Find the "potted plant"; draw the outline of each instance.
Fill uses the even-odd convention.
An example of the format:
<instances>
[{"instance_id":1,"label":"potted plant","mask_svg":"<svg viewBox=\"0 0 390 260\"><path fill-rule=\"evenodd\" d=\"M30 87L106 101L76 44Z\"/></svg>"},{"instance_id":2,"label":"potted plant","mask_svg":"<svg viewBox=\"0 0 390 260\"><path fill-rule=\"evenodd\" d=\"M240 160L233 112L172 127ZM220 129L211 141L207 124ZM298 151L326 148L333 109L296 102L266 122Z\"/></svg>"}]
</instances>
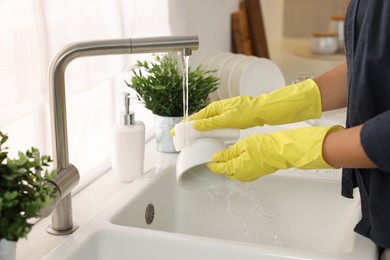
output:
<instances>
[{"instance_id":1,"label":"potted plant","mask_svg":"<svg viewBox=\"0 0 390 260\"><path fill-rule=\"evenodd\" d=\"M137 61L136 68L132 70L132 79L130 83L125 81L127 85L135 90L147 109L151 110L155 117L157 150L163 152L175 152L170 131L176 123L182 120L183 116L183 78L180 67L178 65L178 58L171 55L166 55L162 56L156 56L155 61L150 62L146 61ZM208 103L208 95L218 89L219 79L212 75L213 71L205 71L199 66L194 70L190 67L188 73L188 113L189 115L205 107Z\"/></svg>"},{"instance_id":2,"label":"potted plant","mask_svg":"<svg viewBox=\"0 0 390 260\"><path fill-rule=\"evenodd\" d=\"M24 153L19 151L17 159L12 159L8 157L8 148L3 146L9 137L0 131L0 259L15 259L16 243L20 238L26 238L33 225L30 221L33 218L39 216L39 211L51 202L56 193L56 189L47 182L54 179L56 175L56 171L47 169L51 161L50 157L46 155L40 156L38 149L34 148L29 149Z\"/></svg>"}]
</instances>

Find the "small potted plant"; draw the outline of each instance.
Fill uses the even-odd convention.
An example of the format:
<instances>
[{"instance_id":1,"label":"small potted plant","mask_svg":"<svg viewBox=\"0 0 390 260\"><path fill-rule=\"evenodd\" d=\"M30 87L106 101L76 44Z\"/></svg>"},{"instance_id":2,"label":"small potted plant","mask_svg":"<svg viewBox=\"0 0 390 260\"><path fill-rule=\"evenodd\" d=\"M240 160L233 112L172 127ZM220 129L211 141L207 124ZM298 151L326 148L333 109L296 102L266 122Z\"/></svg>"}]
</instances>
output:
<instances>
[{"instance_id":1,"label":"small potted plant","mask_svg":"<svg viewBox=\"0 0 390 260\"><path fill-rule=\"evenodd\" d=\"M176 123L182 120L183 116L183 78L177 57L170 55L156 56L155 61L150 62L146 61L137 61L136 68L132 70L132 77L131 82L125 82L128 86L135 90L147 109L151 110L155 117L157 150L163 152L176 152L174 148L170 131ZM188 73L188 113L189 115L205 107L208 103L208 96L218 88L219 83L219 79L212 75L213 71L205 71L199 66L194 70L190 67Z\"/></svg>"},{"instance_id":2,"label":"small potted plant","mask_svg":"<svg viewBox=\"0 0 390 260\"><path fill-rule=\"evenodd\" d=\"M34 148L29 149L25 153L21 152L18 153L18 158L12 159L8 157L8 148L3 145L7 141L8 136L0 131L0 259L15 259L16 243L20 238L26 238L33 225L30 218L39 217L40 210L50 203L56 194L56 189L47 182L54 179L56 175L56 171L47 169L51 161L50 157L46 155L40 156L38 149Z\"/></svg>"}]
</instances>

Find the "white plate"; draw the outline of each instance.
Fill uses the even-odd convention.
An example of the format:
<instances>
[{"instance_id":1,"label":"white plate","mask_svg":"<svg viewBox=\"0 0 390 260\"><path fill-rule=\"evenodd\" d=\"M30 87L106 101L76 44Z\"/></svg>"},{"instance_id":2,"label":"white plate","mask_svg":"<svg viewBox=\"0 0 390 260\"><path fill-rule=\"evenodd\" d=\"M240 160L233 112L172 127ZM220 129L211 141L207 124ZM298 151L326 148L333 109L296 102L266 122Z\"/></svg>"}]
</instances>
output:
<instances>
[{"instance_id":1,"label":"white plate","mask_svg":"<svg viewBox=\"0 0 390 260\"><path fill-rule=\"evenodd\" d=\"M224 64L221 67L219 71L218 76L220 79L220 85L219 92L218 92L221 99L225 99L231 97L229 91L229 85L230 77L234 70L235 70L235 66L242 60L246 57L246 56L239 54L235 54L228 58Z\"/></svg>"},{"instance_id":2,"label":"white plate","mask_svg":"<svg viewBox=\"0 0 390 260\"><path fill-rule=\"evenodd\" d=\"M240 61L244 60L247 56L240 54L235 54L225 62L222 66L219 72L220 82L220 95L222 99L233 97L230 92L229 85L229 81L230 83L231 76L234 72L236 67Z\"/></svg>"},{"instance_id":3,"label":"white plate","mask_svg":"<svg viewBox=\"0 0 390 260\"><path fill-rule=\"evenodd\" d=\"M214 61L215 59L224 54L225 53L219 50L211 50L204 54L200 60L200 64L202 69L205 70L212 70L211 65ZM219 100L217 90L209 94L209 100L211 101L215 101ZM214 74L213 74L214 76L216 75Z\"/></svg>"},{"instance_id":4,"label":"white plate","mask_svg":"<svg viewBox=\"0 0 390 260\"><path fill-rule=\"evenodd\" d=\"M286 85L284 77L278 66L269 59L253 57L250 57L237 64L235 72L231 76L229 87L232 95L253 96L257 96L263 93L268 93Z\"/></svg>"},{"instance_id":5,"label":"white plate","mask_svg":"<svg viewBox=\"0 0 390 260\"><path fill-rule=\"evenodd\" d=\"M211 64L209 68L209 70L216 70L212 75L218 78L220 78L220 72L221 68L230 58L234 56L234 54L226 52L223 52L223 53L217 56ZM219 87L216 92L217 92L218 99L222 99L222 93L224 96L222 89L221 90L222 86L220 83Z\"/></svg>"},{"instance_id":6,"label":"white plate","mask_svg":"<svg viewBox=\"0 0 390 260\"><path fill-rule=\"evenodd\" d=\"M209 70L210 68L211 63L215 60L215 58L222 54L223 54L223 52L218 50L212 50L205 53L200 60L199 64L200 64L202 69L205 70Z\"/></svg>"}]
</instances>

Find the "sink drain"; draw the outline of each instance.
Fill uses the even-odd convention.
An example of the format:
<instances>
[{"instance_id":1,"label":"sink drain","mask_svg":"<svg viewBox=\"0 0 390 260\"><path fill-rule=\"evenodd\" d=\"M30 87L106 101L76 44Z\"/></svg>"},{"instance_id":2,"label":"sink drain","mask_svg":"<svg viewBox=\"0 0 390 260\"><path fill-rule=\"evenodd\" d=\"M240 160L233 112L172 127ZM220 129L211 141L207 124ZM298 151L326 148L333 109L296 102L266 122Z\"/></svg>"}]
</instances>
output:
<instances>
[{"instance_id":1,"label":"sink drain","mask_svg":"<svg viewBox=\"0 0 390 260\"><path fill-rule=\"evenodd\" d=\"M155 210L153 204L151 204L151 203L147 205L145 212L145 219L147 224L149 225L153 222L155 213Z\"/></svg>"}]
</instances>

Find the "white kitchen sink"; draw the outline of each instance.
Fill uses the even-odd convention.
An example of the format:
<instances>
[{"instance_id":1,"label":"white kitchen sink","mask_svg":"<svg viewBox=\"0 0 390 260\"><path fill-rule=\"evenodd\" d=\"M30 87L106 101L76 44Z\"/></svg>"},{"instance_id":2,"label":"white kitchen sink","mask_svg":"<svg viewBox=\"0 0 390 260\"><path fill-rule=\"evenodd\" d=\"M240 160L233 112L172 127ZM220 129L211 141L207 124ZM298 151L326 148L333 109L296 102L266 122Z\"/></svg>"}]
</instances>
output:
<instances>
[{"instance_id":1,"label":"white kitchen sink","mask_svg":"<svg viewBox=\"0 0 390 260\"><path fill-rule=\"evenodd\" d=\"M336 259L365 260L376 259L376 247L372 242L353 232L353 228L360 216L360 201L357 193L354 200L343 198L340 194L340 180L316 177L315 173L303 176L295 169L267 176L249 184L244 184L233 181L219 190L205 193L184 190L176 183L174 162L166 166L152 169L149 173L135 181L117 198L91 221L73 234L62 244L50 253L45 259L214 259Z\"/></svg>"},{"instance_id":2,"label":"white kitchen sink","mask_svg":"<svg viewBox=\"0 0 390 260\"><path fill-rule=\"evenodd\" d=\"M174 169L168 169L166 174L162 175L159 181L155 182L111 218L111 222L116 225L135 227L222 239L260 244L326 253L337 254L346 254L353 249L355 235L353 229L360 215L360 206L359 199L350 200L340 196L340 182L328 180L324 181L305 177L293 177L286 175L270 175L250 184L243 184L233 181L217 191L202 193L184 190L177 185L175 176ZM148 225L145 220L145 210L150 203L154 208L154 221Z\"/></svg>"}]
</instances>

